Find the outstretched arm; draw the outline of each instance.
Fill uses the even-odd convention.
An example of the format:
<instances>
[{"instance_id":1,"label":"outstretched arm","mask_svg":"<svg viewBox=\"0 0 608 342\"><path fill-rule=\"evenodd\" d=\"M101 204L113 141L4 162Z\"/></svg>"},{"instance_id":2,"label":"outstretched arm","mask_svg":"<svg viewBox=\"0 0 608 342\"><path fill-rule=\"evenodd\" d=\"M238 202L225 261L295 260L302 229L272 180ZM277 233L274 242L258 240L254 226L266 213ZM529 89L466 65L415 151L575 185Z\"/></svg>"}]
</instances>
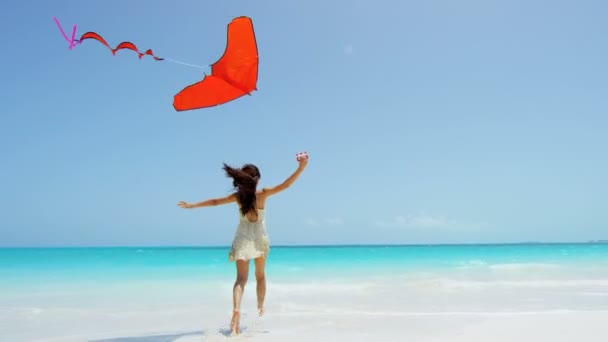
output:
<instances>
[{"instance_id":1,"label":"outstretched arm","mask_svg":"<svg viewBox=\"0 0 608 342\"><path fill-rule=\"evenodd\" d=\"M299 162L298 169L288 178L282 183L274 187L268 188L264 188L263 191L267 196L270 196L278 193L286 189L293 184L305 168L307 165L307 158L302 158Z\"/></svg>"},{"instance_id":2,"label":"outstretched arm","mask_svg":"<svg viewBox=\"0 0 608 342\"><path fill-rule=\"evenodd\" d=\"M232 194L228 196L223 198L218 198L206 200L198 203L192 204L187 203L183 201L177 202L180 207L188 209L205 207L222 205L231 203L236 202L236 195Z\"/></svg>"}]
</instances>

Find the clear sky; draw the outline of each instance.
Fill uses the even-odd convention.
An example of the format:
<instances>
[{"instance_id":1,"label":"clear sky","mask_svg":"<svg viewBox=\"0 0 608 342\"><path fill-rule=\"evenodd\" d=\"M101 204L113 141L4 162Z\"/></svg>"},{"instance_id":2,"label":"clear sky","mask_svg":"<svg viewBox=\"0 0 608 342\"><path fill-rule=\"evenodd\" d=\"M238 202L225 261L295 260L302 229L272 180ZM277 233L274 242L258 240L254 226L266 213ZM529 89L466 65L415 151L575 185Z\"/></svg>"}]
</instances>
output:
<instances>
[{"instance_id":1,"label":"clear sky","mask_svg":"<svg viewBox=\"0 0 608 342\"><path fill-rule=\"evenodd\" d=\"M457 243L534 241L582 241L608 238L608 30L606 1L444 1L344 0L326 1L142 1L4 1L0 23L0 92L2 96L0 123L0 246L180 245L230 245L239 217L235 206L187 210L177 207L178 200L197 201L229 194L232 186L221 170L222 161L237 166L251 161L260 167L263 187L280 183L296 169L295 153L306 150L310 156L309 166L295 185L267 202L267 227L272 244ZM129 40L142 49L152 48L158 56L209 66L224 53L227 23L241 14L253 18L260 58L258 92L219 107L178 113L172 107L173 94L202 78L204 70L142 58L125 49L113 56L106 47L90 40L70 51L52 19L57 16L69 34L72 24L77 24L77 35L95 30L113 45Z\"/></svg>"}]
</instances>

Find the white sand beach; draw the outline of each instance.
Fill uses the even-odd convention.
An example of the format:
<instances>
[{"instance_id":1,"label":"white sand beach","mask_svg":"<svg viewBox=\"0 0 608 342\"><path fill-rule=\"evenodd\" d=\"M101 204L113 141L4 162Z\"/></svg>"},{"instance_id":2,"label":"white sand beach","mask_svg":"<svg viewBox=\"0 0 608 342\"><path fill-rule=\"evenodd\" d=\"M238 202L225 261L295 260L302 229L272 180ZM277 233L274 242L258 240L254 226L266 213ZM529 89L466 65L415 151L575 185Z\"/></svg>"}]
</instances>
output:
<instances>
[{"instance_id":1,"label":"white sand beach","mask_svg":"<svg viewBox=\"0 0 608 342\"><path fill-rule=\"evenodd\" d=\"M32 292L28 295L4 293L0 315L0 330L3 341L17 341L176 342L245 340L250 341L388 341L468 342L475 341L566 341L605 342L608 338L608 283L602 279L523 280L479 281L438 278L371 277L357 282L351 279L307 281L269 281L265 316L259 318L255 309L255 279L248 284L242 305L241 336L228 336L228 327L231 311L231 283L223 281L200 283L187 281L141 282L111 286L93 286L76 289Z\"/></svg>"},{"instance_id":2,"label":"white sand beach","mask_svg":"<svg viewBox=\"0 0 608 342\"><path fill-rule=\"evenodd\" d=\"M400 315L399 313L389 314L376 313L328 314L319 313L314 317L300 317L285 315L271 315L255 327L255 331L242 333L241 338L252 341L395 341L461 342L486 341L506 342L517 341L552 341L556 342L577 340L586 341L605 341L608 336L606 325L608 321L608 311L600 312L551 312L498 314L494 313L471 314L463 313L427 314ZM234 338L217 334L209 336L197 334L178 338L175 342L216 341L227 341Z\"/></svg>"}]
</instances>

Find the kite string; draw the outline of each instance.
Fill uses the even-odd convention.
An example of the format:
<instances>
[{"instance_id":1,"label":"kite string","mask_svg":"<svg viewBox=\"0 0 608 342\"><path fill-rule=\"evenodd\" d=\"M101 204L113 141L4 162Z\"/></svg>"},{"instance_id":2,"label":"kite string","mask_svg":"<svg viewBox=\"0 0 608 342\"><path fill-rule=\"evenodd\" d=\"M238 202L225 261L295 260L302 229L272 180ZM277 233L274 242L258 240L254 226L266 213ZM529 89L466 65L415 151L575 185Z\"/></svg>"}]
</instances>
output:
<instances>
[{"instance_id":1,"label":"kite string","mask_svg":"<svg viewBox=\"0 0 608 342\"><path fill-rule=\"evenodd\" d=\"M207 69L210 67L208 66L202 66L194 64L184 62L176 60L169 58L164 58L165 61L171 62L177 64L188 66L201 69Z\"/></svg>"}]
</instances>

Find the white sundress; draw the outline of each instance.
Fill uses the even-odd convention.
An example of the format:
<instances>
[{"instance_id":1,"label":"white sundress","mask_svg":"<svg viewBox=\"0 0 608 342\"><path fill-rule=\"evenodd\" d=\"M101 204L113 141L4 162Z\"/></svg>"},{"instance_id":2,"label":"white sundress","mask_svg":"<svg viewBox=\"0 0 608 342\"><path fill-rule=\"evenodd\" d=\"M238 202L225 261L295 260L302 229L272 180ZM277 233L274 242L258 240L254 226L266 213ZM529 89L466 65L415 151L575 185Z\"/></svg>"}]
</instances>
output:
<instances>
[{"instance_id":1,"label":"white sundress","mask_svg":"<svg viewBox=\"0 0 608 342\"><path fill-rule=\"evenodd\" d=\"M265 209L257 209L258 215L257 221L252 222L245 216L240 213L239 223L237 228L229 255L229 261L256 259L255 258L268 255L270 247L269 239L265 227Z\"/></svg>"}]
</instances>

